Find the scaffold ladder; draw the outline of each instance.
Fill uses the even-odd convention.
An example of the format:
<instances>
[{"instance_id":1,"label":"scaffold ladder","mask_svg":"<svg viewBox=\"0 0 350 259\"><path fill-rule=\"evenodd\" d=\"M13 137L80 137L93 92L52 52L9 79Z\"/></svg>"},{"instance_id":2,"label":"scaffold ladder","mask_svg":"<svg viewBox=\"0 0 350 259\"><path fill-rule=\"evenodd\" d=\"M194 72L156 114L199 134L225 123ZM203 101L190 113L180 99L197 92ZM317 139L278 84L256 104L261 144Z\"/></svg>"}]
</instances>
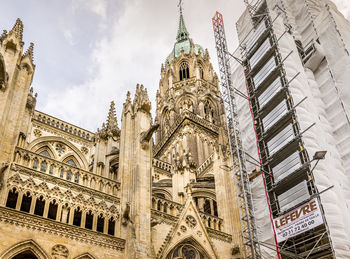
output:
<instances>
[{"instance_id":1,"label":"scaffold ladder","mask_svg":"<svg viewBox=\"0 0 350 259\"><path fill-rule=\"evenodd\" d=\"M255 225L253 202L248 173L246 167L246 162L245 155L242 149L240 141L241 141L239 125L237 114L237 108L235 98L235 89L231 77L231 71L229 61L229 54L227 50L227 43L224 29L223 16L217 11L215 15L212 19L213 26L221 80L221 87L225 106L227 122L227 128L229 143L233 164L233 169L236 186L236 193L239 204L239 211L241 222L241 232L244 248L245 258L250 259L261 259L260 248L257 241L257 233Z\"/></svg>"}]
</instances>

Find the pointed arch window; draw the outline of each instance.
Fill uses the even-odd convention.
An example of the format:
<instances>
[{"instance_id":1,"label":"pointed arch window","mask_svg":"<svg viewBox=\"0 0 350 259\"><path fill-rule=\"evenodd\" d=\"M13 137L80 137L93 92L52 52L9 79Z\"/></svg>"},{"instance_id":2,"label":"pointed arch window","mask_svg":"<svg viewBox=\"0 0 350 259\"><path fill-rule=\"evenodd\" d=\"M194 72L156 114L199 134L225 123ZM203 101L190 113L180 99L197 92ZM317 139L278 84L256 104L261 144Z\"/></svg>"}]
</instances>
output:
<instances>
[{"instance_id":1,"label":"pointed arch window","mask_svg":"<svg viewBox=\"0 0 350 259\"><path fill-rule=\"evenodd\" d=\"M36 158L34 158L33 163L33 167L31 168L36 169L38 168L38 159Z\"/></svg>"},{"instance_id":2,"label":"pointed arch window","mask_svg":"<svg viewBox=\"0 0 350 259\"><path fill-rule=\"evenodd\" d=\"M53 173L54 165L50 165L49 170L49 174L52 175Z\"/></svg>"},{"instance_id":3,"label":"pointed arch window","mask_svg":"<svg viewBox=\"0 0 350 259\"><path fill-rule=\"evenodd\" d=\"M46 172L47 168L47 164L46 161L43 161L41 164L40 171L42 172Z\"/></svg>"},{"instance_id":4,"label":"pointed arch window","mask_svg":"<svg viewBox=\"0 0 350 259\"><path fill-rule=\"evenodd\" d=\"M65 163L73 167L79 168L78 167L76 161L75 162L73 158L70 158L67 160L63 162Z\"/></svg>"},{"instance_id":5,"label":"pointed arch window","mask_svg":"<svg viewBox=\"0 0 350 259\"><path fill-rule=\"evenodd\" d=\"M199 62L198 61L199 75L200 79L204 79L204 72L203 65Z\"/></svg>"},{"instance_id":6,"label":"pointed arch window","mask_svg":"<svg viewBox=\"0 0 350 259\"><path fill-rule=\"evenodd\" d=\"M29 192L27 192L27 193L23 195L22 200L21 206L20 209L21 211L28 212L30 211L31 201L32 203L32 198Z\"/></svg>"},{"instance_id":7,"label":"pointed arch window","mask_svg":"<svg viewBox=\"0 0 350 259\"><path fill-rule=\"evenodd\" d=\"M104 231L104 218L102 214L98 216L97 221L97 225L96 229L98 233L99 232L103 233Z\"/></svg>"},{"instance_id":8,"label":"pointed arch window","mask_svg":"<svg viewBox=\"0 0 350 259\"><path fill-rule=\"evenodd\" d=\"M188 79L190 78L189 71L189 67L187 62L183 62L180 64L179 75L180 81L184 79Z\"/></svg>"},{"instance_id":9,"label":"pointed arch window","mask_svg":"<svg viewBox=\"0 0 350 259\"><path fill-rule=\"evenodd\" d=\"M18 197L18 193L16 189L17 188L14 188L9 192L6 204L6 208L7 207L15 209L16 207L16 205Z\"/></svg>"},{"instance_id":10,"label":"pointed arch window","mask_svg":"<svg viewBox=\"0 0 350 259\"><path fill-rule=\"evenodd\" d=\"M51 157L50 153L46 150L44 150L39 153L39 154L43 156L45 156L49 158L51 158Z\"/></svg>"},{"instance_id":11,"label":"pointed arch window","mask_svg":"<svg viewBox=\"0 0 350 259\"><path fill-rule=\"evenodd\" d=\"M36 201L34 212L34 214L39 216L43 216L44 209L45 205L45 201L43 197L44 196L40 196Z\"/></svg>"},{"instance_id":12,"label":"pointed arch window","mask_svg":"<svg viewBox=\"0 0 350 259\"><path fill-rule=\"evenodd\" d=\"M72 177L72 172L71 171L67 171L66 178L66 180L71 181Z\"/></svg>"},{"instance_id":13,"label":"pointed arch window","mask_svg":"<svg viewBox=\"0 0 350 259\"><path fill-rule=\"evenodd\" d=\"M90 211L86 214L85 227L86 228L92 230L93 220L93 216L92 211Z\"/></svg>"}]
</instances>

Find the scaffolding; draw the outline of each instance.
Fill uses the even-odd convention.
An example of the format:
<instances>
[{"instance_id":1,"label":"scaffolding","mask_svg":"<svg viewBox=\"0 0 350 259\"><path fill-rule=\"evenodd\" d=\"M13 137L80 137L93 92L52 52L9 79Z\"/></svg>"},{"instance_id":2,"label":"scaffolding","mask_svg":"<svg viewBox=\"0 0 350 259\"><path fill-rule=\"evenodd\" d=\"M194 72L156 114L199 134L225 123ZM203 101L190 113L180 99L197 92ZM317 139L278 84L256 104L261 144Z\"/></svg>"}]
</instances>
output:
<instances>
[{"instance_id":1,"label":"scaffolding","mask_svg":"<svg viewBox=\"0 0 350 259\"><path fill-rule=\"evenodd\" d=\"M308 154L304 146L303 135L313 124L303 131L300 128L296 114L295 108L299 104L294 104L289 88L290 84L300 73L295 74L289 81L287 80L284 62L292 53L292 51L283 58L278 47L279 40L291 28L285 23L286 30L278 39L273 30L273 25L278 16L273 21L268 13L266 1L257 1L245 1L253 24L253 29L240 44L246 78L246 85L257 136L258 146L270 209L273 218L279 217L299 206L306 201L318 195L314 182ZM276 244L278 250L280 250L283 258L331 258L332 250L328 237L326 225L322 225ZM314 51L310 48L300 55L302 62L310 57ZM282 10L276 4L275 8Z\"/></svg>"},{"instance_id":2,"label":"scaffolding","mask_svg":"<svg viewBox=\"0 0 350 259\"><path fill-rule=\"evenodd\" d=\"M236 186L237 197L239 202L239 211L241 222L241 232L244 248L245 259L256 259L261 258L260 248L257 241L257 234L254 216L253 202L248 173L246 167L246 163L245 154L242 149L239 124L237 116L237 108L235 98L236 91L231 78L231 71L229 62L230 58L227 49L227 44L224 29L223 17L218 11L212 19L214 34L219 65L222 92L226 110L228 139L233 163L233 168Z\"/></svg>"}]
</instances>

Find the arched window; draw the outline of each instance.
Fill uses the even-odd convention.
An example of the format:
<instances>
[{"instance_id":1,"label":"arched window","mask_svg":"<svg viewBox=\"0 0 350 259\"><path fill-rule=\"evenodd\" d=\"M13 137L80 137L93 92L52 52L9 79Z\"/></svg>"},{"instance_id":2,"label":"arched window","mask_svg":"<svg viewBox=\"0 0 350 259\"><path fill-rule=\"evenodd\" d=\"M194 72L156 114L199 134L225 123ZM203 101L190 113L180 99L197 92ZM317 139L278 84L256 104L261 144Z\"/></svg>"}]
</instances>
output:
<instances>
[{"instance_id":1,"label":"arched window","mask_svg":"<svg viewBox=\"0 0 350 259\"><path fill-rule=\"evenodd\" d=\"M78 208L74 210L74 212L73 225L78 226L80 226L81 222L82 211L81 211L79 207L76 207Z\"/></svg>"},{"instance_id":2,"label":"arched window","mask_svg":"<svg viewBox=\"0 0 350 259\"><path fill-rule=\"evenodd\" d=\"M57 210L58 206L55 200L51 201L53 202L50 202L49 206L48 217L50 219L56 220L57 212Z\"/></svg>"},{"instance_id":3,"label":"arched window","mask_svg":"<svg viewBox=\"0 0 350 259\"><path fill-rule=\"evenodd\" d=\"M39 216L43 216L44 209L45 205L45 201L43 197L44 196L39 196L41 197L36 200L35 208L34 213L34 214Z\"/></svg>"},{"instance_id":4,"label":"arched window","mask_svg":"<svg viewBox=\"0 0 350 259\"><path fill-rule=\"evenodd\" d=\"M210 201L209 199L206 199L204 205L204 213L211 214L211 210Z\"/></svg>"},{"instance_id":5,"label":"arched window","mask_svg":"<svg viewBox=\"0 0 350 259\"><path fill-rule=\"evenodd\" d=\"M47 164L44 160L41 164L40 171L42 172L46 172L47 166Z\"/></svg>"},{"instance_id":6,"label":"arched window","mask_svg":"<svg viewBox=\"0 0 350 259\"><path fill-rule=\"evenodd\" d=\"M198 62L199 74L200 79L204 79L204 70L202 64Z\"/></svg>"},{"instance_id":7,"label":"arched window","mask_svg":"<svg viewBox=\"0 0 350 259\"><path fill-rule=\"evenodd\" d=\"M38 159L36 158L34 158L33 163L33 167L31 168L36 169L38 168Z\"/></svg>"},{"instance_id":8,"label":"arched window","mask_svg":"<svg viewBox=\"0 0 350 259\"><path fill-rule=\"evenodd\" d=\"M163 212L167 213L167 203L164 203L163 208Z\"/></svg>"},{"instance_id":9,"label":"arched window","mask_svg":"<svg viewBox=\"0 0 350 259\"><path fill-rule=\"evenodd\" d=\"M49 174L52 175L53 173L54 166L52 165L50 165L49 170Z\"/></svg>"},{"instance_id":10,"label":"arched window","mask_svg":"<svg viewBox=\"0 0 350 259\"><path fill-rule=\"evenodd\" d=\"M186 79L190 78L189 73L189 67L187 62L183 62L180 64L179 75L180 80Z\"/></svg>"},{"instance_id":11,"label":"arched window","mask_svg":"<svg viewBox=\"0 0 350 259\"><path fill-rule=\"evenodd\" d=\"M92 230L93 220L93 215L91 211L90 211L86 214L85 227L86 228Z\"/></svg>"},{"instance_id":12,"label":"arched window","mask_svg":"<svg viewBox=\"0 0 350 259\"><path fill-rule=\"evenodd\" d=\"M187 241L182 244L179 245L169 253L166 257L168 259L175 259L179 258L188 259L205 259L209 258L200 247L197 247L197 245L194 245L193 242Z\"/></svg>"},{"instance_id":13,"label":"arched window","mask_svg":"<svg viewBox=\"0 0 350 259\"><path fill-rule=\"evenodd\" d=\"M214 200L213 199L213 204L214 216L218 216L217 206L217 202Z\"/></svg>"},{"instance_id":14,"label":"arched window","mask_svg":"<svg viewBox=\"0 0 350 259\"><path fill-rule=\"evenodd\" d=\"M108 224L108 234L114 236L115 232L115 221L113 217L109 219Z\"/></svg>"},{"instance_id":15,"label":"arched window","mask_svg":"<svg viewBox=\"0 0 350 259\"><path fill-rule=\"evenodd\" d=\"M102 214L98 216L97 222L97 226L96 230L99 232L103 233L104 229L104 218Z\"/></svg>"},{"instance_id":16,"label":"arched window","mask_svg":"<svg viewBox=\"0 0 350 259\"><path fill-rule=\"evenodd\" d=\"M38 258L32 251L28 250L27 250L23 252L20 252L22 253L15 255L17 256L12 257L12 259L38 259Z\"/></svg>"},{"instance_id":17,"label":"arched window","mask_svg":"<svg viewBox=\"0 0 350 259\"><path fill-rule=\"evenodd\" d=\"M27 192L27 193L23 195L22 200L21 206L20 209L21 211L28 212L30 211L30 209L32 198L29 192Z\"/></svg>"},{"instance_id":18,"label":"arched window","mask_svg":"<svg viewBox=\"0 0 350 259\"><path fill-rule=\"evenodd\" d=\"M76 162L71 158L63 162L73 167L77 167L76 168L78 167Z\"/></svg>"},{"instance_id":19,"label":"arched window","mask_svg":"<svg viewBox=\"0 0 350 259\"><path fill-rule=\"evenodd\" d=\"M63 167L60 171L60 178L63 178L64 174L64 170Z\"/></svg>"},{"instance_id":20,"label":"arched window","mask_svg":"<svg viewBox=\"0 0 350 259\"><path fill-rule=\"evenodd\" d=\"M15 209L16 207L16 205L18 197L18 193L16 189L17 188L13 188L13 189L9 191L8 198L7 197L6 207Z\"/></svg>"},{"instance_id":21,"label":"arched window","mask_svg":"<svg viewBox=\"0 0 350 259\"><path fill-rule=\"evenodd\" d=\"M46 150L44 150L39 153L39 154L43 156L45 156L49 158L51 158L51 157L50 153Z\"/></svg>"},{"instance_id":22,"label":"arched window","mask_svg":"<svg viewBox=\"0 0 350 259\"><path fill-rule=\"evenodd\" d=\"M68 171L66 176L66 180L71 181L72 177L72 172L70 171Z\"/></svg>"},{"instance_id":23,"label":"arched window","mask_svg":"<svg viewBox=\"0 0 350 259\"><path fill-rule=\"evenodd\" d=\"M215 123L215 116L216 118L215 114L214 109L208 100L207 100L204 106L204 109L205 119L211 121L209 122Z\"/></svg>"},{"instance_id":24,"label":"arched window","mask_svg":"<svg viewBox=\"0 0 350 259\"><path fill-rule=\"evenodd\" d=\"M161 201L159 199L157 205L157 210L159 210L160 212L161 208Z\"/></svg>"}]
</instances>

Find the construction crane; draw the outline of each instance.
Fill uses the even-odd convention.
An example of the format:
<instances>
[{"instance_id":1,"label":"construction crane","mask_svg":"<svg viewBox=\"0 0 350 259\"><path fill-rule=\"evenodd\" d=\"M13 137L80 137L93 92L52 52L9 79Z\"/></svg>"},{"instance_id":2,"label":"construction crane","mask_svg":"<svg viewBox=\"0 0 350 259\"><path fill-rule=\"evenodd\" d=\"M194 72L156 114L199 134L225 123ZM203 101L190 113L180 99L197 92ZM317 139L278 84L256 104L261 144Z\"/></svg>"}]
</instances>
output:
<instances>
[{"instance_id":1,"label":"construction crane","mask_svg":"<svg viewBox=\"0 0 350 259\"><path fill-rule=\"evenodd\" d=\"M224 29L223 16L217 11L215 15L212 19L218 59L223 97L225 103L227 128L229 143L233 164L233 173L235 178L237 199L239 203L239 211L241 222L241 232L244 248L245 259L257 259L261 258L260 248L257 239L257 233L255 223L252 195L249 180L249 176L246 167L246 163L245 154L242 149L239 124L237 116L237 108L235 98L237 91L234 87L231 77L230 60L230 54L227 49L227 43Z\"/></svg>"}]
</instances>

